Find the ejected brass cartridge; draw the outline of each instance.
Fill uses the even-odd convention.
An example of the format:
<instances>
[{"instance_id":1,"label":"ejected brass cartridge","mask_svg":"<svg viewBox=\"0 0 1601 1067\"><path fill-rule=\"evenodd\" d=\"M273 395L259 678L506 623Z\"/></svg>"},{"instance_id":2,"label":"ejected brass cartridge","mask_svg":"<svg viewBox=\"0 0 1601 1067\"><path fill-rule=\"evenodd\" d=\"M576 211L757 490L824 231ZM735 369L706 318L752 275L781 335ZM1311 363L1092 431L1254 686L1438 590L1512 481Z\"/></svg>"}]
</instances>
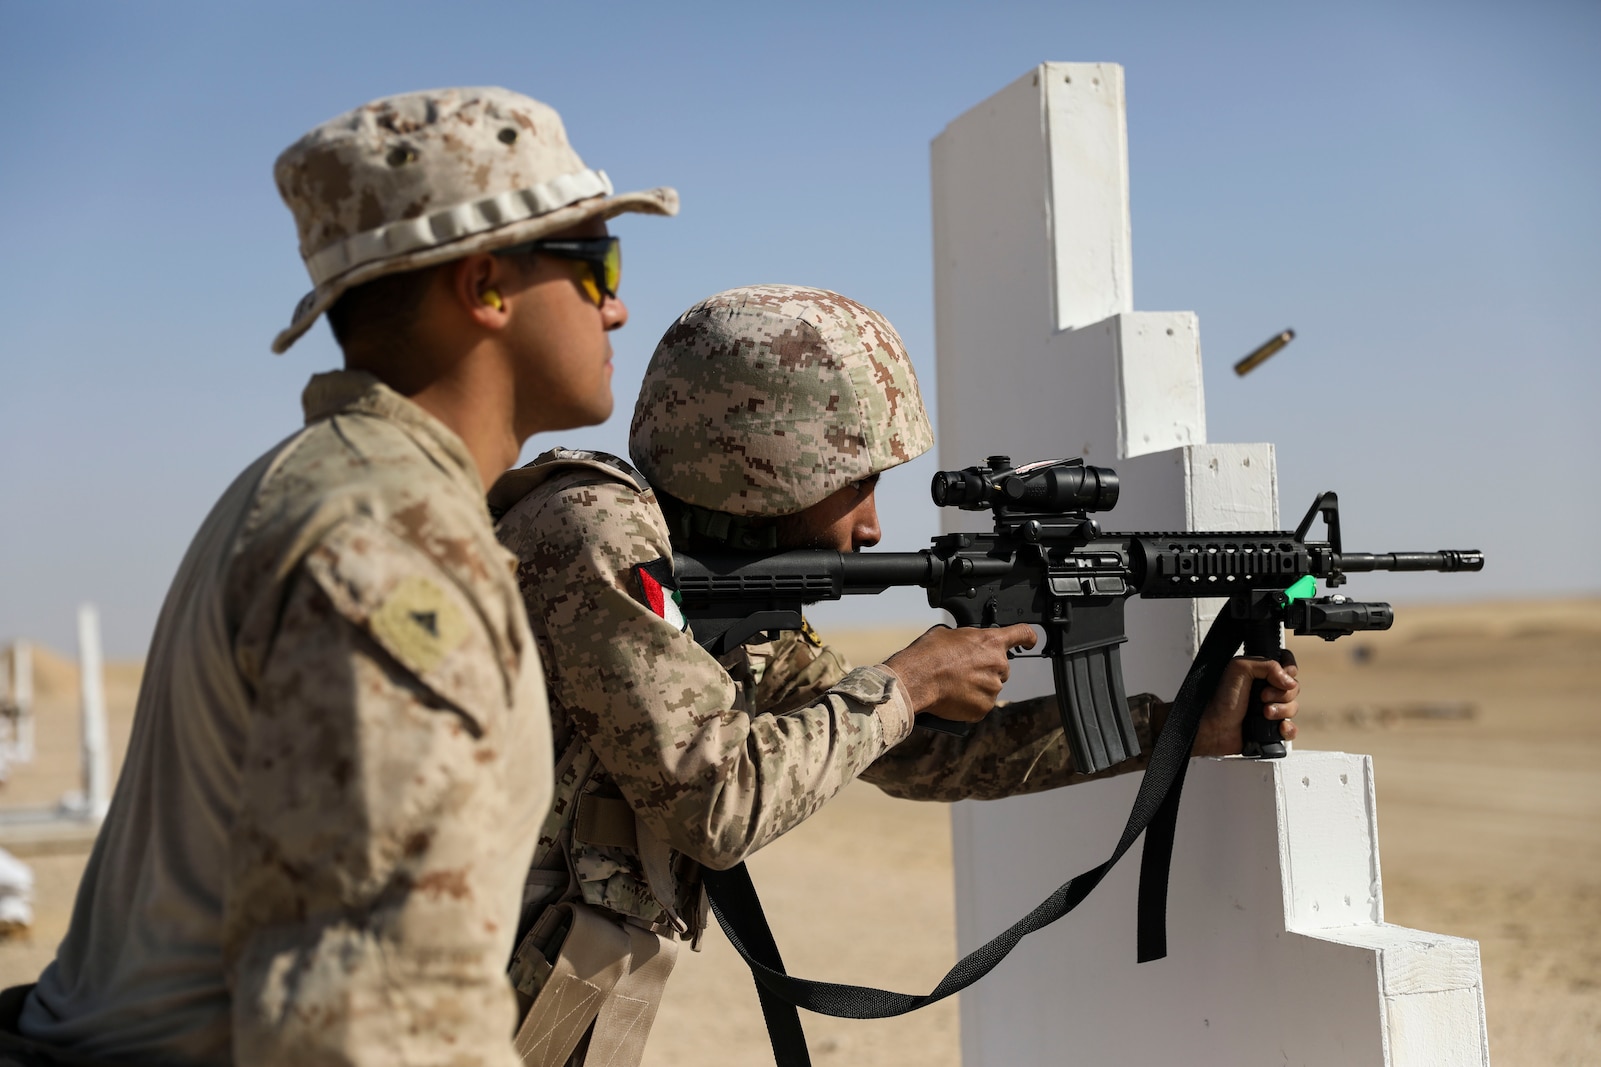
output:
<instances>
[{"instance_id":1,"label":"ejected brass cartridge","mask_svg":"<svg viewBox=\"0 0 1601 1067\"><path fill-rule=\"evenodd\" d=\"M1286 329L1265 342L1235 364L1233 368L1236 374L1243 377L1287 345L1295 336L1293 329Z\"/></svg>"}]
</instances>

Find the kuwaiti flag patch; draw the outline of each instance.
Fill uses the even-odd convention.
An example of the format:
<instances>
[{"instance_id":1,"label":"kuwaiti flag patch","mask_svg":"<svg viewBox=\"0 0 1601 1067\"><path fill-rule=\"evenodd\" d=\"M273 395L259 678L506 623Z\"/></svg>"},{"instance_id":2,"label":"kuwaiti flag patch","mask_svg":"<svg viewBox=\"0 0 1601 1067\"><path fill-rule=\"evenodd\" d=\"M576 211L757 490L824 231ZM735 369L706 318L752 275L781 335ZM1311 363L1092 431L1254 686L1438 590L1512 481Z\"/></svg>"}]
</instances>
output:
<instances>
[{"instance_id":1,"label":"kuwaiti flag patch","mask_svg":"<svg viewBox=\"0 0 1601 1067\"><path fill-rule=\"evenodd\" d=\"M681 608L677 584L672 572L671 561L664 557L648 563L636 565L635 570L647 605L653 612L682 632L687 628L687 622Z\"/></svg>"}]
</instances>

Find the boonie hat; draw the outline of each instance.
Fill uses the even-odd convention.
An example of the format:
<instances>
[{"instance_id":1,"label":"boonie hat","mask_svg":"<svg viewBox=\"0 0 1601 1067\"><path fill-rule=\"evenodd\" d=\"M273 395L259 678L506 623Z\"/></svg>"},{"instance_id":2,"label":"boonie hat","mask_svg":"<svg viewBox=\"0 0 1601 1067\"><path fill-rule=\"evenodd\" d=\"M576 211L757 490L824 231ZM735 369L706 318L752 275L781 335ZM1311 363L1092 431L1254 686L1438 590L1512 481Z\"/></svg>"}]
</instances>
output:
<instances>
[{"instance_id":1,"label":"boonie hat","mask_svg":"<svg viewBox=\"0 0 1601 1067\"><path fill-rule=\"evenodd\" d=\"M592 218L609 218L628 211L671 216L678 211L677 191L665 187L616 195L606 172L587 168L568 142L559 114L547 105L506 89L487 87L430 90L382 98L318 125L281 154L275 165L276 186L296 220L301 253L314 287L296 306L290 326L275 337L272 350L282 354L348 289L382 276L534 240Z\"/></svg>"}]
</instances>

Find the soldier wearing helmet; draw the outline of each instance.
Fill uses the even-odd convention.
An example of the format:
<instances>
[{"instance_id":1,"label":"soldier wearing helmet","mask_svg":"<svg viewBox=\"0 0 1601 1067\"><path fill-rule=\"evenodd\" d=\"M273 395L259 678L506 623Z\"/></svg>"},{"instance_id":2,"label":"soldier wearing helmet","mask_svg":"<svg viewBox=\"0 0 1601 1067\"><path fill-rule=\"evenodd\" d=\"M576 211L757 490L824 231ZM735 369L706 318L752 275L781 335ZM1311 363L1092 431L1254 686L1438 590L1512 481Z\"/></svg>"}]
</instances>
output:
<instances>
[{"instance_id":1,"label":"soldier wearing helmet","mask_svg":"<svg viewBox=\"0 0 1601 1067\"><path fill-rule=\"evenodd\" d=\"M602 1044L610 1065L620 1044L606 1006L587 1036L590 1015L556 1018L575 998L575 960L611 959L633 1003L657 999L681 939L695 939L705 924L698 870L730 867L808 817L854 778L865 778L893 795L918 799L994 798L1077 782L1053 697L1021 702L990 715L1008 671L1007 648L1034 644L1031 628L933 629L883 663L853 669L809 629L747 644L718 660L696 645L671 597L673 548L866 548L879 540L876 478L930 449L933 437L905 347L884 316L841 295L817 289L768 285L729 290L694 305L665 332L652 357L631 425L632 466L606 454L556 450L501 478L489 495L499 537L520 558L519 581L547 670L557 762L556 794L525 893L524 933L513 959L512 980L529 1011L520 1040L543 1040L544 1063L580 1062ZM1277 664L1238 662L1211 710L1197 752L1236 750L1252 673L1270 678L1270 717L1287 719L1295 714L1296 684ZM1149 695L1130 699L1144 752L1165 715L1165 705ZM966 738L911 729L919 712L976 723ZM1106 773L1143 768L1141 756Z\"/></svg>"},{"instance_id":2,"label":"soldier wearing helmet","mask_svg":"<svg viewBox=\"0 0 1601 1067\"><path fill-rule=\"evenodd\" d=\"M505 977L529 858L550 797L552 756L542 669L505 550L494 540L483 492L533 432L598 423L611 412L609 333L628 317L616 294L619 255L604 220L624 211L673 214L677 197L669 188L616 196L606 175L583 165L552 108L505 89L469 87L383 98L322 124L282 153L275 169L279 189L295 218L312 288L272 347L281 353L327 311L346 369L313 377L303 397L307 425L248 467L217 503L185 556L153 638L125 765L57 957L21 1006L20 1033L72 1054L47 1061L272 1064L518 1063L509 1040L516 1006ZM0 1009L16 1019L16 995Z\"/></svg>"}]
</instances>

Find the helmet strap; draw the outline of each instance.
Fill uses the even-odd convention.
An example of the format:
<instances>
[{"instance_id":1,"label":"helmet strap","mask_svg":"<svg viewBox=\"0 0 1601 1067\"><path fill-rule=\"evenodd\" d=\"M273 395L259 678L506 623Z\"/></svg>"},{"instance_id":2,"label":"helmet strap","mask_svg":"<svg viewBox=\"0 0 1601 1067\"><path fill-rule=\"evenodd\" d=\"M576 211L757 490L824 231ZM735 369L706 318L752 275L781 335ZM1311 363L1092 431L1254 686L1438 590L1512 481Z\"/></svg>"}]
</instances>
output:
<instances>
[{"instance_id":1,"label":"helmet strap","mask_svg":"<svg viewBox=\"0 0 1601 1067\"><path fill-rule=\"evenodd\" d=\"M725 544L730 548L743 551L773 550L777 548L777 526L768 517L743 517L704 508L675 500L670 516L673 533L688 543L696 536Z\"/></svg>"}]
</instances>

